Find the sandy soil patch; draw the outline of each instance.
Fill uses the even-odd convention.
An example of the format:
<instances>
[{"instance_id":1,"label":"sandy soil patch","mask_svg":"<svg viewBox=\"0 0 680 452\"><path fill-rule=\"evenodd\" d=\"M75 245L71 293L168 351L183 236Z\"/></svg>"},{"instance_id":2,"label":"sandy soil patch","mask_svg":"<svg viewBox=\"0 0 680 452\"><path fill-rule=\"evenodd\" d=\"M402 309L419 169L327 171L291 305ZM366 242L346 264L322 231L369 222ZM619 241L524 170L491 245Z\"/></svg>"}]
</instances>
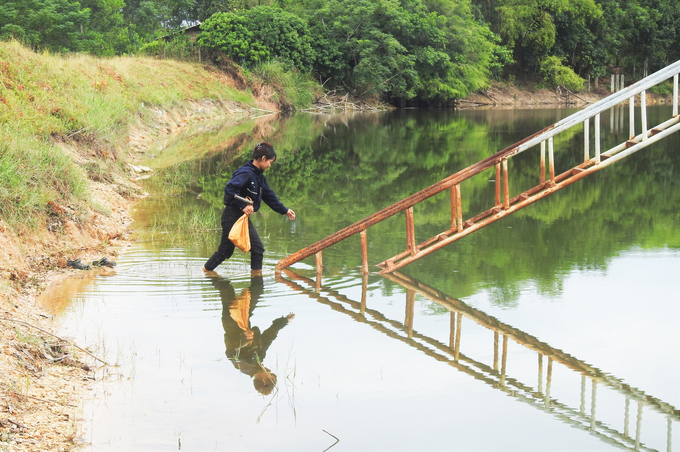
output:
<instances>
[{"instance_id":1,"label":"sandy soil patch","mask_svg":"<svg viewBox=\"0 0 680 452\"><path fill-rule=\"evenodd\" d=\"M608 89L600 87L589 92L572 93L563 88L553 90L545 89L522 89L517 87L500 84L494 84L487 89L474 93L459 101L460 108L548 108L571 107L581 108L589 104L597 102L611 94ZM652 105L672 102L672 99L656 95L652 93L647 93L647 104Z\"/></svg>"}]
</instances>

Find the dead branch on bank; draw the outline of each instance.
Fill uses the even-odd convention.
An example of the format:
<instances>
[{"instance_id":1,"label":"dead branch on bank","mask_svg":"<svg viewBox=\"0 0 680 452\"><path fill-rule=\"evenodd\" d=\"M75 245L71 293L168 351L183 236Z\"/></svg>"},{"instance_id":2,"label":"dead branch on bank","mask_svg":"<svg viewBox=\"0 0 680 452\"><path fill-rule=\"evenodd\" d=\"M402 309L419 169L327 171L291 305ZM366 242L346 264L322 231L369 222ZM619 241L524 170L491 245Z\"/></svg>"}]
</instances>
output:
<instances>
[{"instance_id":1,"label":"dead branch on bank","mask_svg":"<svg viewBox=\"0 0 680 452\"><path fill-rule=\"evenodd\" d=\"M576 103L574 102L570 102L568 97L572 96L577 98L585 103L591 103L571 91L562 85L558 85L556 89L557 92L557 96L562 99L565 99L566 104L572 103ZM567 93L565 94L561 93L563 89Z\"/></svg>"},{"instance_id":2,"label":"dead branch on bank","mask_svg":"<svg viewBox=\"0 0 680 452\"><path fill-rule=\"evenodd\" d=\"M459 108L473 107L488 106L492 106L496 104L493 104L484 102L476 101L470 101L462 99L457 99L459 100L456 100L457 105L455 105ZM470 104L464 106L459 104Z\"/></svg>"},{"instance_id":3,"label":"dead branch on bank","mask_svg":"<svg viewBox=\"0 0 680 452\"><path fill-rule=\"evenodd\" d=\"M359 99L351 99L348 93L341 96L336 94L332 90L316 100L311 107L299 111L318 113L334 113L340 111L366 112L371 111L384 111L392 109L388 105L378 102L372 102Z\"/></svg>"},{"instance_id":4,"label":"dead branch on bank","mask_svg":"<svg viewBox=\"0 0 680 452\"><path fill-rule=\"evenodd\" d=\"M487 91L479 91L480 94L490 99L492 102L493 103L489 105L495 105L502 104L502 102L497 99L493 96Z\"/></svg>"},{"instance_id":5,"label":"dead branch on bank","mask_svg":"<svg viewBox=\"0 0 680 452\"><path fill-rule=\"evenodd\" d=\"M45 403L50 403L65 406L71 407L75 408L77 406L70 404L66 403L37 397L25 394L15 392L11 392L3 391L6 396L11 396L19 398L26 398L38 401ZM11 415L11 410L10 413Z\"/></svg>"}]
</instances>

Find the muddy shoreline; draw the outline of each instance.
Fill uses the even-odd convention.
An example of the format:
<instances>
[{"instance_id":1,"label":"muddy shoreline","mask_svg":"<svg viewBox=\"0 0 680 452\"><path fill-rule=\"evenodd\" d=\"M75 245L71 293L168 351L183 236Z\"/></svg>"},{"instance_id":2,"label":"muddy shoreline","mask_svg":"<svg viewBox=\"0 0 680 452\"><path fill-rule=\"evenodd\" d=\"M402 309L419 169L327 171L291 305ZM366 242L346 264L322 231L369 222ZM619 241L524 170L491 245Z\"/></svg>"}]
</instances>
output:
<instances>
[{"instance_id":1,"label":"muddy shoreline","mask_svg":"<svg viewBox=\"0 0 680 452\"><path fill-rule=\"evenodd\" d=\"M58 306L49 307L41 301L42 295L66 303L73 289L61 284L67 279L81 279L85 284L99 275L115 272L115 267L91 265L103 257L115 262L131 243L132 224L131 209L148 195L137 182L145 176L145 169L138 165L152 145L170 138L192 124L203 121L253 116L250 109L228 102L190 102L191 107L155 115L154 123L140 124L130 131L125 158L127 173L113 174L105 181L88 180L88 189L97 211L78 206L50 204L52 211L40 232L13 230L0 218L0 452L12 452L41 450L58 451L76 450L84 446L82 408L103 364L97 356L81 348L70 339L59 335L59 326L53 319ZM64 140L56 142L78 162L83 165L94 158L90 141ZM67 263L77 259L90 266L89 270L72 269Z\"/></svg>"}]
</instances>

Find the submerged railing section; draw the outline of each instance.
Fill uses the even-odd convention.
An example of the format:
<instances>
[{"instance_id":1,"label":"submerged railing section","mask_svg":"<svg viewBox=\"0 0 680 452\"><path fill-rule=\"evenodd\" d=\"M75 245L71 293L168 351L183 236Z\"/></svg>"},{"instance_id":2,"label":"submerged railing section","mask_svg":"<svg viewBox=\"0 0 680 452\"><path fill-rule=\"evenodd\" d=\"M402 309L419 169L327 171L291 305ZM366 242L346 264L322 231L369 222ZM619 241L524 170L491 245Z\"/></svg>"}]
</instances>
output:
<instances>
[{"instance_id":1,"label":"submerged railing section","mask_svg":"<svg viewBox=\"0 0 680 452\"><path fill-rule=\"evenodd\" d=\"M680 60L634 84L617 92L485 159L317 242L279 261L276 267L277 272L310 256L315 255L317 273L321 273L323 268L322 250L356 234L360 235L362 254L362 272L369 272L367 229L372 226L400 212L405 212L406 250L377 264L381 269L380 274L389 273L456 241L469 234L569 185L680 130L680 118L678 114L678 79L680 71ZM446 190L450 191L451 220L450 228L420 243L416 242L413 206ZM495 204L484 211L463 219L461 183L489 169L495 169ZM540 165L538 169L538 185L515 196L510 193L509 159L528 150L540 150ZM582 163L559 174L555 170L555 154L554 137L575 127L582 127L584 138ZM629 139L607 150L602 150L601 114L609 110L615 111L625 104L629 106ZM673 104L671 117L657 125L650 127L647 120L646 90L673 78ZM635 107L638 102L640 107L640 131L636 130Z\"/></svg>"},{"instance_id":2,"label":"submerged railing section","mask_svg":"<svg viewBox=\"0 0 680 452\"><path fill-rule=\"evenodd\" d=\"M672 439L673 423L680 422L680 411L670 404L627 384L622 380L541 341L537 338L509 325L400 272L395 272L383 276L406 288L404 321L391 319L367 305L368 275L364 273L361 301L352 300L331 288L323 287L319 273L315 281L290 270L284 270L285 277L279 272L277 280L327 306L373 328L465 373L518 400L554 416L563 422L588 433L607 443L626 450L647 451L665 450L645 445L643 431L666 431L665 451L672 452ZM450 312L449 339L448 345L417 331L414 324L416 293L445 308ZM511 357L507 347L510 340L536 354L536 384L530 383L508 375L507 368ZM489 347L493 347L493 358L491 362L483 362L472 358L463 352L467 342L463 334L470 321L489 331ZM565 385L576 384L571 393L581 393L578 406L561 401L551 394L555 378ZM598 420L598 406L600 411L620 411L619 419L615 423ZM563 377L555 377L557 365L577 376L569 381ZM608 393L603 397L600 392L610 390L615 397ZM650 422L656 423L651 430Z\"/></svg>"}]
</instances>

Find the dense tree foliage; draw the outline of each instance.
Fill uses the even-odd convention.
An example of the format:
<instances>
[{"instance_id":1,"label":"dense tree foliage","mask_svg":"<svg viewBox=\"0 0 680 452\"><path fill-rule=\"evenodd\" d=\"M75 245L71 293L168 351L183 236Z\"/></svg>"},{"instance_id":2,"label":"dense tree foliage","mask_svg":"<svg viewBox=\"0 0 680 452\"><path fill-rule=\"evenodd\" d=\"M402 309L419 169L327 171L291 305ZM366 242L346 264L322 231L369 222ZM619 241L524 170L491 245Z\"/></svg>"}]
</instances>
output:
<instances>
[{"instance_id":1,"label":"dense tree foliage","mask_svg":"<svg viewBox=\"0 0 680 452\"><path fill-rule=\"evenodd\" d=\"M199 45L208 49L222 51L239 64L251 66L258 63L272 59L277 59L293 67L306 71L311 69L315 56L311 46L312 38L305 22L297 16L275 7L263 6L247 10L242 13L216 13L201 25L202 32L198 39Z\"/></svg>"},{"instance_id":2,"label":"dense tree foliage","mask_svg":"<svg viewBox=\"0 0 680 452\"><path fill-rule=\"evenodd\" d=\"M101 56L133 53L143 44L155 38L162 28L162 21L172 21L173 10L152 1L118 0L30 0L10 1L0 0L0 38L17 40L33 48L59 52L72 51L81 51Z\"/></svg>"},{"instance_id":3,"label":"dense tree foliage","mask_svg":"<svg viewBox=\"0 0 680 452\"><path fill-rule=\"evenodd\" d=\"M488 39L490 34L488 27L476 23L467 2L462 7L451 0L441 0L428 5L418 0L307 0L299 2L300 14L308 20L313 35L317 58L315 68L320 78L334 86L343 86L358 94L377 94L400 103L413 98L430 102L440 102L462 97L469 92L486 84L491 56L495 43Z\"/></svg>"},{"instance_id":4,"label":"dense tree foliage","mask_svg":"<svg viewBox=\"0 0 680 452\"><path fill-rule=\"evenodd\" d=\"M181 38L180 29L202 22L203 35L197 45L222 52L248 68L270 59L313 76L327 88L338 88L359 95L375 96L400 104L444 104L487 85L491 78L527 79L549 85L560 84L576 90L588 78L606 77L614 68L627 74L631 82L680 59L680 3L676 0L0 0L0 39L16 39L33 48L54 51L87 52L98 55L115 55L165 47L147 45L165 35ZM188 56L199 52L184 52Z\"/></svg>"},{"instance_id":5,"label":"dense tree foliage","mask_svg":"<svg viewBox=\"0 0 680 452\"><path fill-rule=\"evenodd\" d=\"M590 28L597 19L601 18L602 12L594 0L506 0L497 9L500 14L500 26L501 34L507 45L514 49L514 55L517 65L515 70L531 73L545 65L545 60L552 56L560 57L556 59L552 58L550 65L562 64L562 58L570 58L571 65L559 72L569 72L588 61L586 53L594 38Z\"/></svg>"},{"instance_id":6,"label":"dense tree foliage","mask_svg":"<svg viewBox=\"0 0 680 452\"><path fill-rule=\"evenodd\" d=\"M48 43L50 48L57 51L68 50L80 50L82 46L80 39L80 30L88 21L90 14L90 10L81 8L79 3L66 0L20 0L3 2L0 6L0 36L5 37L11 37L32 46L38 46Z\"/></svg>"},{"instance_id":7,"label":"dense tree foliage","mask_svg":"<svg viewBox=\"0 0 680 452\"><path fill-rule=\"evenodd\" d=\"M673 0L472 0L479 17L489 22L491 30L502 36L502 43L513 51L515 64L507 68L506 72L527 76L540 70L548 58L557 56L565 67L581 77L600 77L606 75L612 67L623 68L634 80L680 59L680 49L674 44L680 35L680 2Z\"/></svg>"}]
</instances>

